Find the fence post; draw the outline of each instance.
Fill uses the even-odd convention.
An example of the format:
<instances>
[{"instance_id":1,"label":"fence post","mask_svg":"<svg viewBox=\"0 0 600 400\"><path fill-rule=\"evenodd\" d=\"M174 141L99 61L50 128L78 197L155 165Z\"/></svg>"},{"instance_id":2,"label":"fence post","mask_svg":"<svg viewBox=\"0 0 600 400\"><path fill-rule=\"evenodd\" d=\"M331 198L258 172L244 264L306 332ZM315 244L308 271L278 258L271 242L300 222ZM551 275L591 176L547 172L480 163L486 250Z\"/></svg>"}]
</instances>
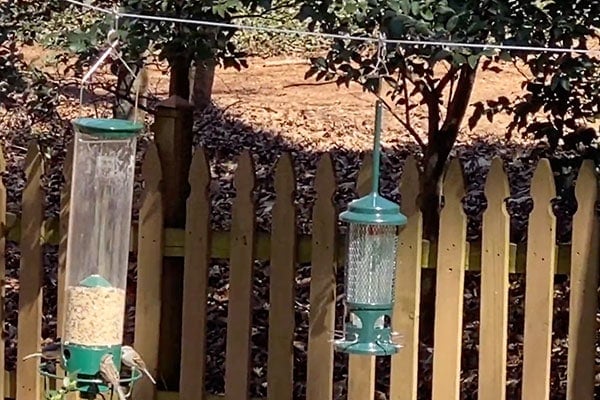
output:
<instances>
[{"instance_id":1,"label":"fence post","mask_svg":"<svg viewBox=\"0 0 600 400\"><path fill-rule=\"evenodd\" d=\"M186 201L189 191L188 175L192 156L192 140L193 110L191 104L179 96L172 96L158 105L154 123L152 128L155 135L155 143L157 147L162 168L162 179L164 214L164 228L183 228L185 224ZM163 261L163 272L161 293L169 294L162 297L162 305L160 331L159 373L164 379L169 390L177 390L179 383L179 375L181 348L181 341L183 274L183 258L165 257Z\"/></svg>"}]
</instances>

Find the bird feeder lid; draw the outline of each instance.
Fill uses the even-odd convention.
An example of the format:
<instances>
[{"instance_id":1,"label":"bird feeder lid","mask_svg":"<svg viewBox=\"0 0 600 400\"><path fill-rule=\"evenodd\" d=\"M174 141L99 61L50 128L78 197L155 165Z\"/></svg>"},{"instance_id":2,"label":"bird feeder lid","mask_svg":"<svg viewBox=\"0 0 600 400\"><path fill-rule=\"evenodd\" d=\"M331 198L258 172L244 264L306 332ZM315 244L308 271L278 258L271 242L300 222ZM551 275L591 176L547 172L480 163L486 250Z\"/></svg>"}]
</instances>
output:
<instances>
[{"instance_id":1,"label":"bird feeder lid","mask_svg":"<svg viewBox=\"0 0 600 400\"><path fill-rule=\"evenodd\" d=\"M373 225L395 225L402 226L406 224L407 220L406 216L401 213L399 205L381 196L376 192L373 192L368 195L353 201L348 205L348 210L340 214L340 219L345 222L349 223Z\"/></svg>"},{"instance_id":2,"label":"bird feeder lid","mask_svg":"<svg viewBox=\"0 0 600 400\"><path fill-rule=\"evenodd\" d=\"M83 133L91 135L101 139L128 139L138 134L144 127L142 123L128 120L105 118L78 118L72 122L76 129Z\"/></svg>"}]
</instances>

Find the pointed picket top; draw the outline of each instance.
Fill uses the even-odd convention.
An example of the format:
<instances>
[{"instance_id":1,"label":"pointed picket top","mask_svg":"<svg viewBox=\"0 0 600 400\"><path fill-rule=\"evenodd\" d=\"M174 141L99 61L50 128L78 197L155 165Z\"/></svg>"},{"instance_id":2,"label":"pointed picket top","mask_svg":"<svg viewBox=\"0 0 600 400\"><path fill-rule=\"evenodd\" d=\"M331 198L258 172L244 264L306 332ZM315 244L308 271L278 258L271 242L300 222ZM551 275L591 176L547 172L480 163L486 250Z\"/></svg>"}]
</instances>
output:
<instances>
[{"instance_id":1,"label":"pointed picket top","mask_svg":"<svg viewBox=\"0 0 600 400\"><path fill-rule=\"evenodd\" d=\"M417 203L419 192L419 184L420 174L417 161L411 154L406 160L404 166L404 170L401 177L400 183L401 205L401 210L406 216L410 217L420 211Z\"/></svg>"},{"instance_id":2,"label":"pointed picket top","mask_svg":"<svg viewBox=\"0 0 600 400\"><path fill-rule=\"evenodd\" d=\"M335 182L335 173L330 153L324 153L321 157L317 165L316 177L315 180L315 187L317 194L317 200L326 198L330 200L335 193L336 189Z\"/></svg>"},{"instance_id":3,"label":"pointed picket top","mask_svg":"<svg viewBox=\"0 0 600 400\"><path fill-rule=\"evenodd\" d=\"M550 162L546 157L539 160L539 161L532 178L530 192L534 202L534 209L541 206L548 208L548 212L552 213L550 201L552 199L556 196L556 192L554 178ZM545 205L539 202L547 202Z\"/></svg>"},{"instance_id":4,"label":"pointed picket top","mask_svg":"<svg viewBox=\"0 0 600 400\"><path fill-rule=\"evenodd\" d=\"M63 175L65 179L66 186L70 185L72 177L73 160L74 154L74 140L71 140L67 146L67 150L65 156L63 164Z\"/></svg>"},{"instance_id":5,"label":"pointed picket top","mask_svg":"<svg viewBox=\"0 0 600 400\"><path fill-rule=\"evenodd\" d=\"M42 156L38 144L35 140L31 140L28 146L26 156L24 162L24 168L27 180L34 173L39 173L40 177L43 173L43 169ZM40 170L36 170L37 167Z\"/></svg>"},{"instance_id":6,"label":"pointed picket top","mask_svg":"<svg viewBox=\"0 0 600 400\"><path fill-rule=\"evenodd\" d=\"M567 377L566 400L594 400L595 373L596 323L596 311L598 307L597 287L598 277L598 262L600 258L597 244L599 237L599 226L596 214L596 204L598 197L598 183L593 160L585 160L580 167L575 188L575 194L577 201L577 211L573 217L571 248L569 312L569 348L567 364Z\"/></svg>"},{"instance_id":7,"label":"pointed picket top","mask_svg":"<svg viewBox=\"0 0 600 400\"><path fill-rule=\"evenodd\" d=\"M356 184L356 191L359 197L365 196L371 192L372 188L373 159L373 154L370 152L364 155L359 172Z\"/></svg>"},{"instance_id":8,"label":"pointed picket top","mask_svg":"<svg viewBox=\"0 0 600 400\"><path fill-rule=\"evenodd\" d=\"M502 158L496 156L492 161L492 163L486 179L485 187L484 191L488 202L488 209L490 208L490 204L504 204L505 199L510 196L510 188L508 178L504 170ZM503 207L505 213L507 208Z\"/></svg>"},{"instance_id":9,"label":"pointed picket top","mask_svg":"<svg viewBox=\"0 0 600 400\"><path fill-rule=\"evenodd\" d=\"M253 161L252 156L249 150L244 150L238 160L238 164L234 179L234 184L237 193L245 195L250 195L254 189L255 185L255 170Z\"/></svg>"},{"instance_id":10,"label":"pointed picket top","mask_svg":"<svg viewBox=\"0 0 600 400\"><path fill-rule=\"evenodd\" d=\"M276 193L278 198L288 199L293 197L293 193L295 189L296 183L292 157L289 153L285 153L277 160L274 184Z\"/></svg>"},{"instance_id":11,"label":"pointed picket top","mask_svg":"<svg viewBox=\"0 0 600 400\"><path fill-rule=\"evenodd\" d=\"M577 179L575 189L575 195L578 203L585 199L590 198L596 199L598 192L598 188L597 175L595 171L595 166L593 161L588 159L589 160L584 160L580 168Z\"/></svg>"},{"instance_id":12,"label":"pointed picket top","mask_svg":"<svg viewBox=\"0 0 600 400\"><path fill-rule=\"evenodd\" d=\"M463 173L461 163L458 158L454 158L451 162L445 177L443 184L443 193L445 201L445 208L450 205L454 205L459 207L462 211L462 200L465 195L465 187Z\"/></svg>"},{"instance_id":13,"label":"pointed picket top","mask_svg":"<svg viewBox=\"0 0 600 400\"><path fill-rule=\"evenodd\" d=\"M158 189L160 182L162 178L162 170L158 150L156 144L152 141L148 146L147 150L144 156L142 167L142 177L146 183L145 192Z\"/></svg>"},{"instance_id":14,"label":"pointed picket top","mask_svg":"<svg viewBox=\"0 0 600 400\"><path fill-rule=\"evenodd\" d=\"M204 147L197 148L193 155L188 176L188 182L190 185L191 192L196 192L197 190L206 191L211 181L210 166Z\"/></svg>"}]
</instances>

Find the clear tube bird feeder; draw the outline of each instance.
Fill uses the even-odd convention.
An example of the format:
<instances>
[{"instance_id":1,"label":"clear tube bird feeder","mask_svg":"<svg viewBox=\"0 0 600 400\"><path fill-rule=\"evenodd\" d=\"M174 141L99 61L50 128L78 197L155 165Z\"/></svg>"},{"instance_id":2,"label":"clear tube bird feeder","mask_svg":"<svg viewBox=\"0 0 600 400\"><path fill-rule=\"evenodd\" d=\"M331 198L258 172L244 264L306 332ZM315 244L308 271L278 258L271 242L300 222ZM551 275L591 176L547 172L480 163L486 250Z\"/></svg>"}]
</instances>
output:
<instances>
[{"instance_id":1,"label":"clear tube bird feeder","mask_svg":"<svg viewBox=\"0 0 600 400\"><path fill-rule=\"evenodd\" d=\"M91 378L97 375L102 357L109 352L113 355L115 366L119 369L123 334L131 220L131 211L135 165L136 137L143 127L140 123L125 120L81 118L73 122L75 132L66 271L66 287L65 316L62 335L64 364L67 371L78 371L79 376Z\"/></svg>"},{"instance_id":2,"label":"clear tube bird feeder","mask_svg":"<svg viewBox=\"0 0 600 400\"><path fill-rule=\"evenodd\" d=\"M399 228L406 224L406 217L401 213L398 205L380 196L378 192L379 180L380 138L382 112L382 105L378 100L376 110L376 119L373 158L373 188L371 193L350 203L347 210L340 215L340 219L348 224L347 247L347 260L345 272L346 306L346 313L344 325L344 338L335 342L336 349L345 353L372 355L390 355L396 353L400 346L394 340L391 325L391 320L394 301L394 284L397 250L397 237Z\"/></svg>"},{"instance_id":3,"label":"clear tube bird feeder","mask_svg":"<svg viewBox=\"0 0 600 400\"><path fill-rule=\"evenodd\" d=\"M104 380L100 371L101 362L107 354L111 354L116 371L120 372L126 297L126 287L130 240L131 218L137 135L143 130L143 124L137 121L138 92L136 95L133 121L129 120L104 118L78 118L72 122L74 129L74 146L71 187L69 224L65 279L66 283L64 318L61 335L62 355L61 363L68 376L75 376L80 397L92 399L98 394L109 390L109 383ZM108 56L113 55L135 76L115 49L119 41L114 29L108 36L110 46L82 79L81 98L83 94L83 85ZM130 378L120 378L120 383L130 383L140 378L142 374L135 374ZM42 370L43 375L56 380L57 376Z\"/></svg>"}]
</instances>

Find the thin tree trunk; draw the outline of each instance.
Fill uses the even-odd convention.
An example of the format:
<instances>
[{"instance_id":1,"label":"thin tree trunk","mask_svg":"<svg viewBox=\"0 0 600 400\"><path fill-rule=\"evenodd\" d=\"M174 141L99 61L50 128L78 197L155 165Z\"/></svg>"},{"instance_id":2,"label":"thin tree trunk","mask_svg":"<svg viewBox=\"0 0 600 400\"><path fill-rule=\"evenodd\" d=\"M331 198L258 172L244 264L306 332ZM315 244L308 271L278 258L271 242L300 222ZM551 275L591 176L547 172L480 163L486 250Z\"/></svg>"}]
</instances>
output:
<instances>
[{"instance_id":1,"label":"thin tree trunk","mask_svg":"<svg viewBox=\"0 0 600 400\"><path fill-rule=\"evenodd\" d=\"M146 67L141 63L132 64L131 67L136 76L134 76L124 67L119 68L117 76L117 90L113 106L113 117L119 119L133 119L135 114L135 101L136 91L139 86L139 105L143 107L146 106L146 99L148 84L148 79ZM143 119L142 111L138 109L138 118Z\"/></svg>"},{"instance_id":2,"label":"thin tree trunk","mask_svg":"<svg viewBox=\"0 0 600 400\"><path fill-rule=\"evenodd\" d=\"M212 96L212 92L215 74L216 63L213 59L197 62L194 68L194 73L192 95L192 102L196 110L202 110L210 104Z\"/></svg>"},{"instance_id":3,"label":"thin tree trunk","mask_svg":"<svg viewBox=\"0 0 600 400\"><path fill-rule=\"evenodd\" d=\"M445 120L441 127L435 126L430 126L428 142L423 161L423 172L421 176L419 201L420 207L423 212L423 231L424 237L430 240L437 241L439 230L439 213L441 209L442 191L442 181L449 155L455 143L471 97L477 69L472 69L467 66L463 66L461 71L456 90L449 104ZM433 336L435 316L435 297L436 277L435 270L424 270L422 276L421 305L420 329L424 343L433 345ZM429 113L437 112L437 99L434 99L435 107L429 109ZM437 126L437 119L430 116L430 122L435 121Z\"/></svg>"},{"instance_id":4,"label":"thin tree trunk","mask_svg":"<svg viewBox=\"0 0 600 400\"><path fill-rule=\"evenodd\" d=\"M175 57L169 60L170 68L171 68L170 75L169 96L175 95L180 97L189 101L190 95L189 75L191 63L191 59L186 55Z\"/></svg>"}]
</instances>

